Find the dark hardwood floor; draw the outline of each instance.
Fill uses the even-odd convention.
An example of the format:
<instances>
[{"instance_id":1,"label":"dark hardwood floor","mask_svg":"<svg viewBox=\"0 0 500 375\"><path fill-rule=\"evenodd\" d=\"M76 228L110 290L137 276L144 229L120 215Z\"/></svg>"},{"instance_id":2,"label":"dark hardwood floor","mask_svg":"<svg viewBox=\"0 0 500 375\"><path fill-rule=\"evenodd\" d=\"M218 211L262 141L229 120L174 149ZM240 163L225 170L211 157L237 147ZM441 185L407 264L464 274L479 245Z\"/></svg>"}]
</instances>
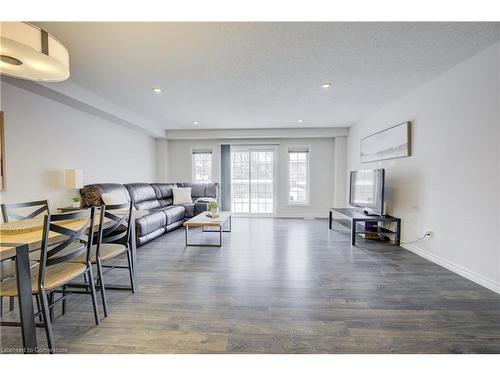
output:
<instances>
[{"instance_id":1,"label":"dark hardwood floor","mask_svg":"<svg viewBox=\"0 0 500 375\"><path fill-rule=\"evenodd\" d=\"M69 299L67 314L56 319L54 326L57 347L72 353L500 353L500 296L401 248L360 240L357 247L351 248L348 231L329 231L327 220L272 219L262 218L233 218L233 232L224 234L223 248L184 247L184 233L181 228L139 248L137 269L139 290L135 293L108 291L110 316L102 321L100 326L94 326L90 297L83 295ZM5 348L20 346L20 330L12 327L2 327L1 346ZM118 269L107 275L107 282L127 282L127 272ZM44 329L37 329L39 342L45 346ZM14 317L4 310L4 319ZM218 234L208 234L215 242Z\"/></svg>"}]
</instances>

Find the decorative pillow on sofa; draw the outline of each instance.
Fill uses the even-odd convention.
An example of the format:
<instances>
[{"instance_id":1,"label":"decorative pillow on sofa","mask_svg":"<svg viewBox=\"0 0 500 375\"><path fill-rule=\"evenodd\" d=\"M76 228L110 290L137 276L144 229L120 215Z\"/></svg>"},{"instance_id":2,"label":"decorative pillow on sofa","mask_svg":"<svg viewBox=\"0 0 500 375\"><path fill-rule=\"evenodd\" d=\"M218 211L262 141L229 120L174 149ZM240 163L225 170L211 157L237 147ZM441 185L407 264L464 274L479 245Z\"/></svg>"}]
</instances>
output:
<instances>
[{"instance_id":1,"label":"decorative pillow on sofa","mask_svg":"<svg viewBox=\"0 0 500 375\"><path fill-rule=\"evenodd\" d=\"M123 192L119 191L114 191L116 192L104 193L100 196L105 205L115 205L119 204L128 203L128 199Z\"/></svg>"},{"instance_id":2,"label":"decorative pillow on sofa","mask_svg":"<svg viewBox=\"0 0 500 375\"><path fill-rule=\"evenodd\" d=\"M183 204L191 204L193 203L191 195L191 189L190 187L186 188L182 188L174 187L173 190L173 203L174 205Z\"/></svg>"}]
</instances>

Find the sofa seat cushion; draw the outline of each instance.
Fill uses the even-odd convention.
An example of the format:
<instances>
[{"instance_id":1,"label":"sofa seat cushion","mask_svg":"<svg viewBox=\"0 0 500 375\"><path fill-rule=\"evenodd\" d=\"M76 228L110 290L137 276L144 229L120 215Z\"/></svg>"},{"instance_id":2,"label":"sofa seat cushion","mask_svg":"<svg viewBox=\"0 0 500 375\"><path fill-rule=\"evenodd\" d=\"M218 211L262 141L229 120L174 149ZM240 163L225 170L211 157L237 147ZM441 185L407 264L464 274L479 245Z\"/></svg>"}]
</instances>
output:
<instances>
[{"instance_id":1,"label":"sofa seat cushion","mask_svg":"<svg viewBox=\"0 0 500 375\"><path fill-rule=\"evenodd\" d=\"M141 237L167 225L167 217L164 211L158 210L149 213L149 214L141 217L136 220L136 226L137 236Z\"/></svg>"},{"instance_id":2,"label":"sofa seat cushion","mask_svg":"<svg viewBox=\"0 0 500 375\"><path fill-rule=\"evenodd\" d=\"M166 225L171 225L171 224L184 219L186 213L186 209L182 206L169 206L161 209L161 211L165 216L166 214Z\"/></svg>"},{"instance_id":3,"label":"sofa seat cushion","mask_svg":"<svg viewBox=\"0 0 500 375\"><path fill-rule=\"evenodd\" d=\"M136 210L153 210L157 209L161 207L161 205L159 201L155 199L156 200L152 200L135 203L136 202L134 202Z\"/></svg>"}]
</instances>

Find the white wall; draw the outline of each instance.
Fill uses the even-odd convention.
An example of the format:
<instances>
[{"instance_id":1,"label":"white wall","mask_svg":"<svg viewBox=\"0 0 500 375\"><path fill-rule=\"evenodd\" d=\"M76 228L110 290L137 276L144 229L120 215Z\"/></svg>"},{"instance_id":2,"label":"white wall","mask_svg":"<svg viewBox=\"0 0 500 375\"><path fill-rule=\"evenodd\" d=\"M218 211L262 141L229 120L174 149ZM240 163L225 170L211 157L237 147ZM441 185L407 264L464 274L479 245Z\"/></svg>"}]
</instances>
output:
<instances>
[{"instance_id":1,"label":"white wall","mask_svg":"<svg viewBox=\"0 0 500 375\"><path fill-rule=\"evenodd\" d=\"M407 248L500 293L499 198L499 184L500 178L499 157L499 63L500 47L496 44L469 59L351 127L348 139L348 169L385 168L388 190L388 212L403 219L403 241L409 241L419 238L427 228L434 230L434 237L417 242ZM413 153L411 157L387 161L361 164L359 156L360 138L407 120L413 121Z\"/></svg>"},{"instance_id":2,"label":"white wall","mask_svg":"<svg viewBox=\"0 0 500 375\"><path fill-rule=\"evenodd\" d=\"M500 161L500 122L499 120L498 129L498 157ZM500 119L500 93L497 98L498 100L497 108L498 112L498 119ZM498 87L500 87L500 62L497 67L498 69L498 78L497 76L498 83ZM498 206L499 211L498 232L496 233L500 233L500 203ZM499 187L500 185L500 164L499 162L498 168L499 172L498 176L499 178ZM500 57L500 43L497 43L498 54ZM498 268L500 271L500 256L499 254L498 261ZM500 201L500 188L499 190L499 203Z\"/></svg>"},{"instance_id":3,"label":"white wall","mask_svg":"<svg viewBox=\"0 0 500 375\"><path fill-rule=\"evenodd\" d=\"M278 160L277 173L278 199L276 216L285 217L328 217L328 209L332 206L334 197L334 138L309 138L305 139L278 138L274 139L235 139L185 140L168 140L168 159L169 181L173 182L192 181L191 151L197 148L211 148L213 153L213 180L220 183L220 144L269 144L278 145ZM310 146L310 206L290 206L287 201L288 193L288 147L294 145L305 145ZM340 185L344 184L344 177L342 177ZM163 162L158 159L158 163Z\"/></svg>"},{"instance_id":4,"label":"white wall","mask_svg":"<svg viewBox=\"0 0 500 375\"><path fill-rule=\"evenodd\" d=\"M1 83L1 108L5 113L5 148L7 188L1 195L2 202L19 202L48 198L52 208L71 205L69 198L73 193L64 188L63 181L64 169L76 168L84 171L84 183L107 182L149 182L154 180L155 172L155 145L154 138L102 119L6 83Z\"/></svg>"},{"instance_id":5,"label":"white wall","mask_svg":"<svg viewBox=\"0 0 500 375\"><path fill-rule=\"evenodd\" d=\"M335 150L334 159L334 196L333 207L346 207L347 202L346 198L347 190L347 181L346 177L347 173L347 137L336 137L334 140L334 152Z\"/></svg>"},{"instance_id":6,"label":"white wall","mask_svg":"<svg viewBox=\"0 0 500 375\"><path fill-rule=\"evenodd\" d=\"M155 148L156 152L155 163L156 168L155 179L156 182L163 182L168 181L169 176L168 165L166 161L168 157L168 148L169 144L167 139L161 138L156 138L155 141Z\"/></svg>"}]
</instances>

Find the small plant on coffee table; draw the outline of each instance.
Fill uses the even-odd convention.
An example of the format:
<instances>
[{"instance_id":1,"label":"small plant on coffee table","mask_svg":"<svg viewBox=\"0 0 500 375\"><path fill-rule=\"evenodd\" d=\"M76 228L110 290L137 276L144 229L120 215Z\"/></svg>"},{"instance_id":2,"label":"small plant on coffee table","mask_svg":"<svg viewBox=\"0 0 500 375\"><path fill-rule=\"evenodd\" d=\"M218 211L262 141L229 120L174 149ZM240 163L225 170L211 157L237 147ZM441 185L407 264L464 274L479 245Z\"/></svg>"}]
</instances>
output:
<instances>
[{"instance_id":1,"label":"small plant on coffee table","mask_svg":"<svg viewBox=\"0 0 500 375\"><path fill-rule=\"evenodd\" d=\"M217 202L213 201L214 202L209 202L208 205L208 210L212 212L216 212L219 206Z\"/></svg>"}]
</instances>

